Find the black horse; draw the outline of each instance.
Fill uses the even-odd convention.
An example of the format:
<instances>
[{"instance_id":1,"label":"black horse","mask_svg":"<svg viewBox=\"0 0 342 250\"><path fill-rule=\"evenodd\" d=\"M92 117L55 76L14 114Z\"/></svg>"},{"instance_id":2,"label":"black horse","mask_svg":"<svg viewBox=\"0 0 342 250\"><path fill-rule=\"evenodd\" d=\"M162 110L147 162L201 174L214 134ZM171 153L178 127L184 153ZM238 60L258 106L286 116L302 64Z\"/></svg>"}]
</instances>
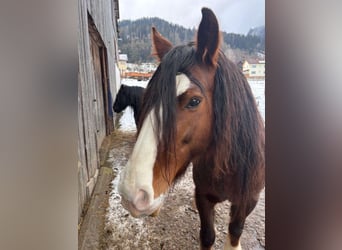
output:
<instances>
[{"instance_id":1,"label":"black horse","mask_svg":"<svg viewBox=\"0 0 342 250\"><path fill-rule=\"evenodd\" d=\"M134 117L136 125L137 125L139 120L142 101L143 96L145 88L136 86L130 86L124 85L122 84L116 96L115 102L114 103L113 108L116 113L119 113L123 111L127 106L131 106L133 109L134 113Z\"/></svg>"}]
</instances>

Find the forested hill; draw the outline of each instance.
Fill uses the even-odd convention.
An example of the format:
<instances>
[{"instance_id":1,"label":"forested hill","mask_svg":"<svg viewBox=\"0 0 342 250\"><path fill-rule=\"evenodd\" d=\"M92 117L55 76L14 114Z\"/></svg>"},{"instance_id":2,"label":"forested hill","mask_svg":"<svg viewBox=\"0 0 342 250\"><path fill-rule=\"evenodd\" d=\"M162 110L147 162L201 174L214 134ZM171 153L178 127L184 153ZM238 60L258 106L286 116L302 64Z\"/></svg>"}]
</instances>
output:
<instances>
[{"instance_id":1,"label":"forested hill","mask_svg":"<svg viewBox=\"0 0 342 250\"><path fill-rule=\"evenodd\" d=\"M128 61L131 63L147 62L154 61L154 59L151 55L151 41L150 37L151 31L151 27L155 26L160 33L171 41L175 45L184 44L194 40L196 31L195 28L188 29L176 24L173 24L159 18L144 18L133 21L129 20L119 21L119 37L120 35L119 45L120 53L128 55ZM250 53L260 51L264 51L265 44L264 43L264 38L253 35L243 35L223 32L224 48L237 49Z\"/></svg>"}]
</instances>

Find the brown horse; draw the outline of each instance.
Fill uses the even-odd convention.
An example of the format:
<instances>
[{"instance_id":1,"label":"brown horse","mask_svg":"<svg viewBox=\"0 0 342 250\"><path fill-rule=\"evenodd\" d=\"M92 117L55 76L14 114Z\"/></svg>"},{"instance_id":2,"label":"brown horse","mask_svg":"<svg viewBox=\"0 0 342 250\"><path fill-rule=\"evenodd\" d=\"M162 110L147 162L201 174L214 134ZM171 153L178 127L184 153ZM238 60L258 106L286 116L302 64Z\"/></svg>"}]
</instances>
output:
<instances>
[{"instance_id":1,"label":"brown horse","mask_svg":"<svg viewBox=\"0 0 342 250\"><path fill-rule=\"evenodd\" d=\"M220 50L220 34L216 17L210 9L203 8L196 42L187 45L174 47L152 27L152 36L154 51L160 63L146 89L138 130L138 137L132 153L121 176L119 187L123 205L135 217L156 214L161 206L166 193L176 180L184 173L190 162L193 162L193 177L195 185L195 199L201 222L200 237L201 249L210 249L215 241L214 218L214 205L228 199L231 203L230 219L225 249L240 249L240 239L246 218L255 207L264 184L264 125L248 83L236 65L229 61Z\"/></svg>"}]
</instances>

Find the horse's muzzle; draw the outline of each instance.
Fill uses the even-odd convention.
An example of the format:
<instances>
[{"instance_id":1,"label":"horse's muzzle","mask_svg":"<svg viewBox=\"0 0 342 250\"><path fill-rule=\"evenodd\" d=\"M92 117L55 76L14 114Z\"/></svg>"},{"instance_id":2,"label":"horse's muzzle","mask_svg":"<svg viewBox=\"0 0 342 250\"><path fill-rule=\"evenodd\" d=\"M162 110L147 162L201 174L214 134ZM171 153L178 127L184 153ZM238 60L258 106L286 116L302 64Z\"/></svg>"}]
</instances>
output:
<instances>
[{"instance_id":1,"label":"horse's muzzle","mask_svg":"<svg viewBox=\"0 0 342 250\"><path fill-rule=\"evenodd\" d=\"M164 200L164 196L161 196L156 199L155 198L151 204L147 204L145 200L141 202L140 201L136 202L131 202L127 200L123 197L121 197L121 203L124 208L129 211L132 216L136 218L147 216L154 214L155 214L156 211L160 209L162 205ZM142 197L138 197L138 199L140 198Z\"/></svg>"}]
</instances>

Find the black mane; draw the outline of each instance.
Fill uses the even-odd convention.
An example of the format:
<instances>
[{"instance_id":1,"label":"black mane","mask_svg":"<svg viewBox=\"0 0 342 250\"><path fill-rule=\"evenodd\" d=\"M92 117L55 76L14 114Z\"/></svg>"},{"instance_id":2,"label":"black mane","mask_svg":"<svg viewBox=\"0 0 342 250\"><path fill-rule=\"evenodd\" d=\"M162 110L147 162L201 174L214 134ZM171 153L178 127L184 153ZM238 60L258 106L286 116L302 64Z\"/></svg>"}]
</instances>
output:
<instances>
[{"instance_id":1,"label":"black mane","mask_svg":"<svg viewBox=\"0 0 342 250\"><path fill-rule=\"evenodd\" d=\"M249 84L247 80L239 68L222 53L220 53L217 70L215 76L215 81L213 99L213 109L214 113L213 120L213 138L212 143L216 151L214 159L216 174L226 172L236 174L239 184L239 192L248 198L248 189L246 185L255 177L257 167L264 164L264 129L259 129L264 126L262 119L257 108L257 106Z\"/></svg>"}]
</instances>

